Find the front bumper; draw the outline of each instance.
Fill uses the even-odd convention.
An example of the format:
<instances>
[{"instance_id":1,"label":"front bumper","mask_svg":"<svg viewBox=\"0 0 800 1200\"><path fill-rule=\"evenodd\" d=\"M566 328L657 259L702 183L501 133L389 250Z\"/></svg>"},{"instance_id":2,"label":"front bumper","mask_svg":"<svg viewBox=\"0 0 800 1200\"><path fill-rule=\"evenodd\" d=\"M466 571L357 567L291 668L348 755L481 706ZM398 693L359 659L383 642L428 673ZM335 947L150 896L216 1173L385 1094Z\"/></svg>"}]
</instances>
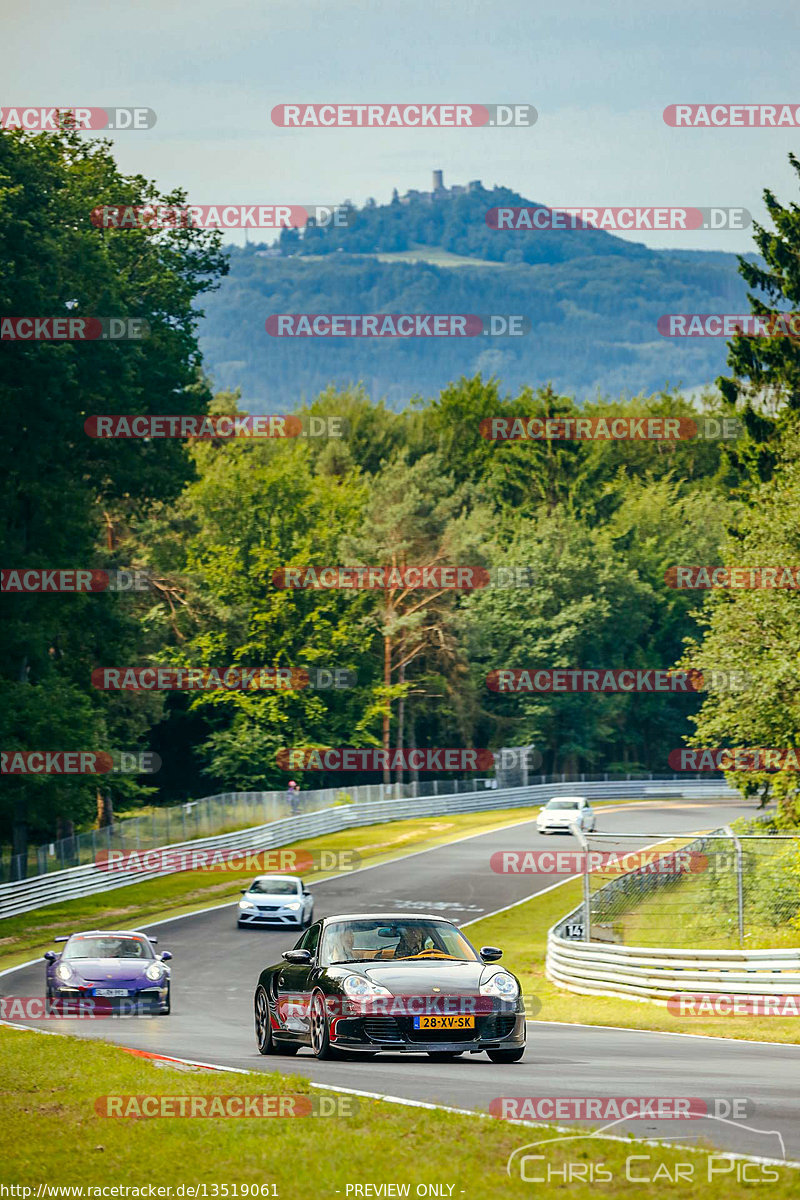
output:
<instances>
[{"instance_id":1,"label":"front bumper","mask_svg":"<svg viewBox=\"0 0 800 1200\"><path fill-rule=\"evenodd\" d=\"M243 910L239 909L237 913L237 925L242 926L265 926L269 925L282 926L302 926L304 913L302 909L296 912L291 912L279 909L269 910Z\"/></svg>"},{"instance_id":2,"label":"front bumper","mask_svg":"<svg viewBox=\"0 0 800 1200\"><path fill-rule=\"evenodd\" d=\"M481 1052L487 1049L517 1048L525 1045L526 1036L525 1011L480 1014L475 1017L475 1028L471 1030L419 1030L413 1028L413 1018L406 1016L374 1016L340 1017L331 1031L331 1045L344 1049L408 1053L447 1052Z\"/></svg>"},{"instance_id":3,"label":"front bumper","mask_svg":"<svg viewBox=\"0 0 800 1200\"><path fill-rule=\"evenodd\" d=\"M125 997L109 997L95 995L96 988L91 986L75 987L49 985L53 998L53 1016L76 1016L119 1017L167 1013L169 1003L169 981L162 985L150 985L140 988L128 989Z\"/></svg>"}]
</instances>

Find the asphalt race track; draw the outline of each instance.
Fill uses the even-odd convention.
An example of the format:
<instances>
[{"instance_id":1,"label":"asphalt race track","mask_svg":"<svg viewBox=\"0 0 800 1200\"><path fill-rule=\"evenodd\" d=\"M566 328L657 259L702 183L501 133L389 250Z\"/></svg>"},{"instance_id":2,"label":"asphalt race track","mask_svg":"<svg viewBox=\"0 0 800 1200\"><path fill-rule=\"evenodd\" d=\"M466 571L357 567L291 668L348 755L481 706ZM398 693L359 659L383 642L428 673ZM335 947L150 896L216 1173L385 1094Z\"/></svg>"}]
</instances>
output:
<instances>
[{"instance_id":1,"label":"asphalt race track","mask_svg":"<svg viewBox=\"0 0 800 1200\"><path fill-rule=\"evenodd\" d=\"M64 1020L70 1033L182 1058L240 1068L302 1074L319 1083L487 1112L491 1099L503 1096L604 1096L746 1098L751 1102L744 1122L716 1120L624 1122L610 1132L644 1138L667 1138L691 1146L701 1138L723 1149L776 1159L786 1158L800 1161L800 1047L535 1022L528 1025L528 1045L523 1061L512 1066L492 1064L485 1055L468 1055L449 1063L437 1063L423 1055L383 1055L367 1060L319 1062L306 1050L295 1058L259 1056L253 1034L253 991L258 972L296 942L297 932L236 929L234 907L227 906L158 925L159 948L174 952L172 1016L96 1021ZM434 912L464 925L557 883L557 877L495 874L488 864L494 850L531 848L578 848L572 839L538 835L533 821L419 853L313 885L316 917L341 912L399 910ZM717 827L754 808L742 803L679 800L626 806L624 811L598 811L598 831L681 833ZM17 968L0 979L0 990L7 995L42 995L45 964ZM520 1147L537 1139L536 1130L520 1130ZM29 1022L53 1030L55 1021ZM587 1014L593 1001L585 997Z\"/></svg>"}]
</instances>

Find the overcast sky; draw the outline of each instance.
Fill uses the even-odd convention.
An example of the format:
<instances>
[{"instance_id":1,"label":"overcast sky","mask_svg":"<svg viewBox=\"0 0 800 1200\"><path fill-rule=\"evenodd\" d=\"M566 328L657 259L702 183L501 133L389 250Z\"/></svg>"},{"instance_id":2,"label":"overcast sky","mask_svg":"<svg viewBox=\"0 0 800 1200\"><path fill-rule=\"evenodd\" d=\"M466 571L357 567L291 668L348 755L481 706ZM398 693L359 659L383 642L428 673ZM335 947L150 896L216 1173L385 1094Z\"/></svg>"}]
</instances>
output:
<instances>
[{"instance_id":1,"label":"overcast sky","mask_svg":"<svg viewBox=\"0 0 800 1200\"><path fill-rule=\"evenodd\" d=\"M120 169L153 178L163 190L184 185L193 203L327 203L370 196L387 203L393 187L428 189L432 168L444 169L446 185L480 178L486 186L503 184L547 205L643 205L742 206L763 219L762 189L769 186L784 201L798 197L786 153L800 153L800 129L672 129L663 122L662 111L669 103L799 103L800 2L779 0L760 7L747 0L676 0L666 5L632 5L629 0L574 0L564 4L517 0L502 4L464 0L337 0L254 0L221 4L200 0L143 0L121 5L102 0L32 0L24 6L1 0L0 105L140 105L157 110L155 128L113 135ZM528 102L537 108L540 120L530 129L287 130L273 127L269 112L279 102ZM748 232L696 232L639 235L648 245L743 251L753 248Z\"/></svg>"}]
</instances>

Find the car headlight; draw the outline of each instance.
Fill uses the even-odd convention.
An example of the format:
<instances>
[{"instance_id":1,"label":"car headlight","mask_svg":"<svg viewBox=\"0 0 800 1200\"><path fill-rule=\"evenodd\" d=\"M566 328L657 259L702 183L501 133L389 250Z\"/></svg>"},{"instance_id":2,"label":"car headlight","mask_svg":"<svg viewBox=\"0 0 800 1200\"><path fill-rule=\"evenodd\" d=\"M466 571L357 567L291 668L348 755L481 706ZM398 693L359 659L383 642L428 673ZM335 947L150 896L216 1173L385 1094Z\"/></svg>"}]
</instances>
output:
<instances>
[{"instance_id":1,"label":"car headlight","mask_svg":"<svg viewBox=\"0 0 800 1200\"><path fill-rule=\"evenodd\" d=\"M388 996L392 994L386 987L375 983L363 976L353 974L346 977L343 981L342 986L347 997L362 998L379 995Z\"/></svg>"},{"instance_id":2,"label":"car headlight","mask_svg":"<svg viewBox=\"0 0 800 1200\"><path fill-rule=\"evenodd\" d=\"M480 986L480 994L485 995L496 996L506 999L514 999L519 995L520 989L516 981L510 974L503 972L494 974Z\"/></svg>"},{"instance_id":3,"label":"car headlight","mask_svg":"<svg viewBox=\"0 0 800 1200\"><path fill-rule=\"evenodd\" d=\"M159 962L152 962L146 969L144 973L147 979L153 981L159 981L163 973L163 965Z\"/></svg>"},{"instance_id":4,"label":"car headlight","mask_svg":"<svg viewBox=\"0 0 800 1200\"><path fill-rule=\"evenodd\" d=\"M55 973L58 979L65 981L69 980L73 974L72 969L67 964L61 963L55 968Z\"/></svg>"},{"instance_id":5,"label":"car headlight","mask_svg":"<svg viewBox=\"0 0 800 1200\"><path fill-rule=\"evenodd\" d=\"M239 903L239 908L243 910L251 910L256 909L256 905L249 901L245 900L241 900Z\"/></svg>"},{"instance_id":6,"label":"car headlight","mask_svg":"<svg viewBox=\"0 0 800 1200\"><path fill-rule=\"evenodd\" d=\"M292 902L284 906L287 910L294 911L298 910L303 906L298 902Z\"/></svg>"}]
</instances>

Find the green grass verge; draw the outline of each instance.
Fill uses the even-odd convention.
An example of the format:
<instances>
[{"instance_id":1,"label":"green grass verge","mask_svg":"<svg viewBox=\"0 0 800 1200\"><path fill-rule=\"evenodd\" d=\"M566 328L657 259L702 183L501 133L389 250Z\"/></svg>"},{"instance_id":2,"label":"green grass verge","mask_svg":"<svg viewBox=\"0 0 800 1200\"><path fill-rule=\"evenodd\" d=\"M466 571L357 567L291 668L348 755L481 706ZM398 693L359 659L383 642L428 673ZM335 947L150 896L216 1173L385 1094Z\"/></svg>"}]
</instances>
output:
<instances>
[{"instance_id":1,"label":"green grass verge","mask_svg":"<svg viewBox=\"0 0 800 1200\"><path fill-rule=\"evenodd\" d=\"M241 872L219 872L185 871L82 898L48 906L14 917L4 918L0 924L0 968L11 967L51 947L52 937L75 929L96 927L117 928L135 927L149 919L157 920L236 900L244 882L253 877L253 870ZM518 808L408 819L360 827L294 843L292 847L305 850L356 850L362 865L375 865L403 854L431 848L472 834L486 832L535 817L539 808ZM304 875L311 883L328 877L332 872L320 872Z\"/></svg>"},{"instance_id":2,"label":"green grass verge","mask_svg":"<svg viewBox=\"0 0 800 1200\"><path fill-rule=\"evenodd\" d=\"M800 1021L796 1018L738 1016L714 1017L671 1014L664 1006L624 998L579 995L557 987L545 977L546 940L549 928L580 904L582 899L582 880L568 881L549 892L499 914L469 924L465 931L474 945L497 945L504 950L503 963L519 977L526 995L538 997L541 1007L535 1020L624 1027L634 1029L710 1035L729 1038L792 1043L800 1043Z\"/></svg>"},{"instance_id":3,"label":"green grass verge","mask_svg":"<svg viewBox=\"0 0 800 1200\"><path fill-rule=\"evenodd\" d=\"M111 1118L99 1115L94 1106L101 1096L239 1096L320 1093L301 1077L287 1078L276 1073L243 1075L163 1069L113 1046L66 1037L49 1037L0 1027L0 1092L4 1098L0 1182L37 1189L37 1184L140 1187L152 1184L168 1187L207 1185L207 1196L234 1196L233 1186L274 1184L282 1200L304 1200L347 1195L347 1185L406 1184L412 1197L418 1184L445 1184L445 1197L532 1197L532 1184L505 1175L509 1153L541 1138L558 1137L558 1132L545 1126L524 1128L504 1122L360 1099L354 1116L292 1119L196 1118ZM737 1183L733 1173L707 1179L712 1163L719 1173L724 1164L701 1153L597 1139L581 1139L540 1147L552 1169L564 1170L566 1163L595 1168L599 1162L612 1177L611 1183L572 1182L568 1191L573 1200L587 1200L599 1190L611 1200L631 1195L625 1164L629 1155L646 1154L650 1160L632 1163L633 1175L674 1176L677 1163L689 1163L695 1177L670 1186L669 1196L738 1200L752 1194L752 1184ZM773 1171L769 1200L797 1196L798 1174L789 1168L758 1168ZM644 1194L653 1195L659 1183L652 1183Z\"/></svg>"}]
</instances>

